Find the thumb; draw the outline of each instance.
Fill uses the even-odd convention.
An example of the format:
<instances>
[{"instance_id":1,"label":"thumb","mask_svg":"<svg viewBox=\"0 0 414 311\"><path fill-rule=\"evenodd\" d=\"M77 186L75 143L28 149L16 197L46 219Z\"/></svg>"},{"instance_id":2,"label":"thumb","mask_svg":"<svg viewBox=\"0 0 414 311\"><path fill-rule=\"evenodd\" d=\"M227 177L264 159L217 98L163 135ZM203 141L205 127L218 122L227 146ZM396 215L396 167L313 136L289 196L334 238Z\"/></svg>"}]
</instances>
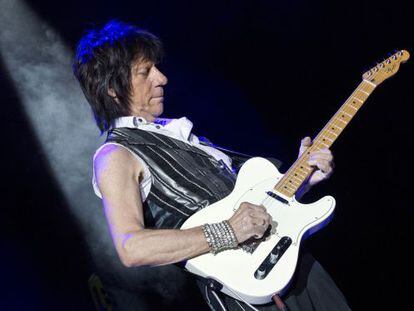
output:
<instances>
[{"instance_id":1,"label":"thumb","mask_svg":"<svg viewBox=\"0 0 414 311\"><path fill-rule=\"evenodd\" d=\"M311 146L312 142L310 137L308 136L304 138L301 141L301 143L299 151L299 158L307 148Z\"/></svg>"}]
</instances>

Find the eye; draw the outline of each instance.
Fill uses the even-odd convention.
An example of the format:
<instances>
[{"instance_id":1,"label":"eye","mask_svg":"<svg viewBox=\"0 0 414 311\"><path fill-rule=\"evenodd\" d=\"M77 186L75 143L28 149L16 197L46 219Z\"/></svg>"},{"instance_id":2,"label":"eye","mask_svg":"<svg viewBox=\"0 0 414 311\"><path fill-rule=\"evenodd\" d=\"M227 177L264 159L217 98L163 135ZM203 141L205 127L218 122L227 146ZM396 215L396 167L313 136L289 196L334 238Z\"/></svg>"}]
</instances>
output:
<instances>
[{"instance_id":1,"label":"eye","mask_svg":"<svg viewBox=\"0 0 414 311\"><path fill-rule=\"evenodd\" d=\"M142 69L138 71L138 73L139 75L148 76L148 75L150 71L150 69L148 68L144 69Z\"/></svg>"}]
</instances>

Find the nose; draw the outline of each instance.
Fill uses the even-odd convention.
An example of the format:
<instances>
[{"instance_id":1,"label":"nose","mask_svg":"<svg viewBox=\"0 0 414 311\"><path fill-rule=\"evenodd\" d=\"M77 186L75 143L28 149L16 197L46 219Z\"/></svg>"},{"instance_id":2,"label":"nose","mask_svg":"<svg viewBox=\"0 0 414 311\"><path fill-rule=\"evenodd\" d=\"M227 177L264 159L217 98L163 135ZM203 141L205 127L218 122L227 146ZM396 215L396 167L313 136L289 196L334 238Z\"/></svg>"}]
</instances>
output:
<instances>
[{"instance_id":1,"label":"nose","mask_svg":"<svg viewBox=\"0 0 414 311\"><path fill-rule=\"evenodd\" d=\"M153 66L154 74L154 78L158 85L163 86L167 84L168 83L168 79L167 78L157 67Z\"/></svg>"}]
</instances>

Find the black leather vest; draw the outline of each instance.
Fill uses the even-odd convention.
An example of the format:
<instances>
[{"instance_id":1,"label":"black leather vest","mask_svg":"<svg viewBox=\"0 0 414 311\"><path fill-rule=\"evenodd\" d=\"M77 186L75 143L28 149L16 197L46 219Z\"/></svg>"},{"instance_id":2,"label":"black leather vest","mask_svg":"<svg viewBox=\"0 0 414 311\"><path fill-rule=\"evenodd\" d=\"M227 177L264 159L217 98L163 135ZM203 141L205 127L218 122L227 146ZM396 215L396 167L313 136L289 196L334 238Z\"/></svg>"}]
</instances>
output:
<instances>
[{"instance_id":1,"label":"black leather vest","mask_svg":"<svg viewBox=\"0 0 414 311\"><path fill-rule=\"evenodd\" d=\"M213 157L202 150L192 145L164 135L139 129L123 128L115 128L108 133L107 142L115 142L124 146L139 156L148 166L153 178L150 192L144 203L144 210L145 226L149 228L179 228L188 217L199 210L227 196L235 186L236 174L225 165L222 161L218 161Z\"/></svg>"}]
</instances>

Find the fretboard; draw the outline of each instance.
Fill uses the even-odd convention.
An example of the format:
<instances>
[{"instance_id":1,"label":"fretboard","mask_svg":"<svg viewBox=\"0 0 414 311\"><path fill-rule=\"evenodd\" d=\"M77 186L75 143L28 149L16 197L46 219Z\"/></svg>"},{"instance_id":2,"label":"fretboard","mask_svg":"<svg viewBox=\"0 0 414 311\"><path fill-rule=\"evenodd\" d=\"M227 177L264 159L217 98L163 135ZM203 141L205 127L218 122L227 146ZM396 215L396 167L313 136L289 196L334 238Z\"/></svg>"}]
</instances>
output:
<instances>
[{"instance_id":1,"label":"fretboard","mask_svg":"<svg viewBox=\"0 0 414 311\"><path fill-rule=\"evenodd\" d=\"M285 174L275 187L274 190L278 193L288 198L293 197L302 184L307 180L315 168L307 164L308 159L311 152L331 147L334 142L339 136L365 102L376 86L376 85L367 80L363 80L356 89L329 121L312 142L312 144L296 161Z\"/></svg>"}]
</instances>

